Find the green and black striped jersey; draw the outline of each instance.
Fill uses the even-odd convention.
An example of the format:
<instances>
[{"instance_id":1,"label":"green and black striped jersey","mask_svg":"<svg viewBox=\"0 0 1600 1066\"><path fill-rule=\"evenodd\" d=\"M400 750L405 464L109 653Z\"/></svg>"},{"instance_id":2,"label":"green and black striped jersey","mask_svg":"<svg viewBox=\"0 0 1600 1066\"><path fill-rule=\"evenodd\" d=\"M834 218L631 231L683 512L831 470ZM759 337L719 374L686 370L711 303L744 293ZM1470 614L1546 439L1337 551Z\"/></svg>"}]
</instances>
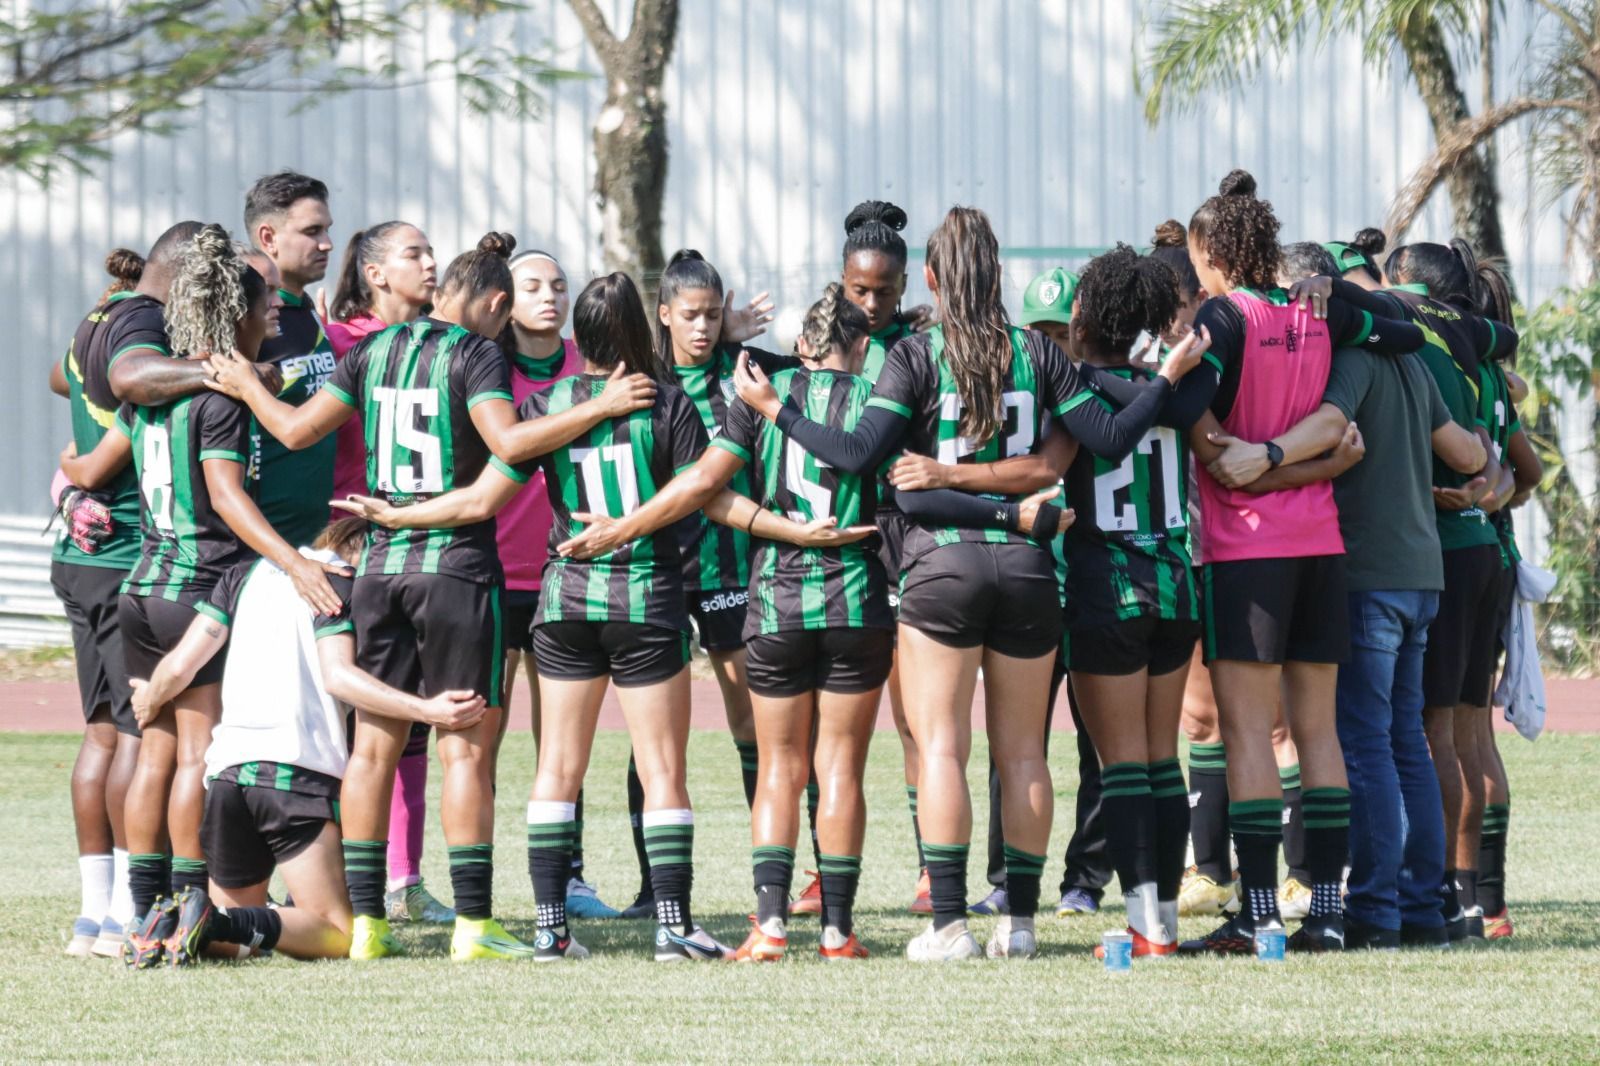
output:
<instances>
[{"instance_id":1,"label":"green and black striped jersey","mask_svg":"<svg viewBox=\"0 0 1600 1066\"><path fill-rule=\"evenodd\" d=\"M752 362L769 375L796 364L794 357L784 357L756 349L743 349L738 345L719 345L701 364L672 366L673 372L701 419L708 438L715 438L722 430L730 403L736 397L733 376L740 350L747 351ZM684 578L687 589L705 591L745 586L749 580L748 561L751 540L746 532L713 523L702 516L684 526ZM748 496L751 490L747 472L741 471L728 486L733 491Z\"/></svg>"},{"instance_id":2,"label":"green and black striped jersey","mask_svg":"<svg viewBox=\"0 0 1600 1066\"><path fill-rule=\"evenodd\" d=\"M109 370L116 356L140 347L166 354L169 350L162 303L146 295L127 291L114 294L88 315L78 328L61 366L68 384L73 438L79 455L88 455L115 424L120 405L109 385ZM63 531L52 557L66 563L129 571L140 558L140 500L137 476L131 464L96 494L109 500L112 528L111 537L92 555L83 553Z\"/></svg>"},{"instance_id":3,"label":"green and black striped jersey","mask_svg":"<svg viewBox=\"0 0 1600 1066\"><path fill-rule=\"evenodd\" d=\"M284 540L294 546L310 545L328 521L336 448L335 433L306 448L291 451L263 430L259 505L263 515ZM280 310L279 335L264 341L257 361L275 364L283 375L283 385L277 398L297 408L306 402L330 379L336 366L335 354L310 300L279 289L284 305Z\"/></svg>"},{"instance_id":4,"label":"green and black striped jersey","mask_svg":"<svg viewBox=\"0 0 1600 1066\"><path fill-rule=\"evenodd\" d=\"M1502 463L1512 436L1522 429L1519 416L1511 399L1509 383L1500 363L1486 359L1480 367L1479 377L1480 421L1487 427L1496 461ZM1522 559L1516 540L1511 509L1503 507L1490 517L1499 538L1503 564L1509 567Z\"/></svg>"},{"instance_id":5,"label":"green and black striped jersey","mask_svg":"<svg viewBox=\"0 0 1600 1066\"><path fill-rule=\"evenodd\" d=\"M1005 417L1001 428L982 445L960 435L963 408L957 386L943 357L944 330L937 328L901 340L891 349L868 404L896 412L911 421L903 443L906 451L929 456L945 464L985 463L1037 452L1050 418L1065 414L1094 395L1080 384L1065 355L1042 334L1014 327L1010 329L1012 356L1003 391ZM1028 537L1000 530L913 527L906 533L903 566L936 547L962 541L1038 545Z\"/></svg>"},{"instance_id":6,"label":"green and black striped jersey","mask_svg":"<svg viewBox=\"0 0 1600 1066\"><path fill-rule=\"evenodd\" d=\"M425 317L368 334L340 363L324 387L331 395L360 411L366 444L368 492L401 507L470 485L490 463L519 482L528 477L493 456L470 419L470 408L491 398L511 402L507 364L497 343L457 325ZM496 522L493 518L452 529L386 529L371 527L357 574L445 574L481 584L499 584L502 576L495 539Z\"/></svg>"},{"instance_id":7,"label":"green and black striped jersey","mask_svg":"<svg viewBox=\"0 0 1600 1066\"><path fill-rule=\"evenodd\" d=\"M893 628L886 578L874 538L834 548L808 548L767 541L757 541L744 638L787 631L832 628ZM875 521L876 488L870 479L840 471L822 462L736 397L729 409L723 432L710 442L745 460L756 490L754 498L766 508L801 524L833 516L840 528ZM797 407L808 419L848 431L856 425L873 388L865 379L834 371L796 368L777 372L770 381L780 397Z\"/></svg>"},{"instance_id":8,"label":"green and black striped jersey","mask_svg":"<svg viewBox=\"0 0 1600 1066\"><path fill-rule=\"evenodd\" d=\"M890 349L901 339L913 335L914 331L907 323L897 319L884 329L869 335L867 348L860 375L870 383L876 384Z\"/></svg>"},{"instance_id":9,"label":"green and black striped jersey","mask_svg":"<svg viewBox=\"0 0 1600 1066\"><path fill-rule=\"evenodd\" d=\"M119 410L115 426L130 439L141 498L142 555L121 588L124 594L162 598L194 606L205 600L227 570L250 553L213 507L202 467L207 460L233 461L244 466L246 491L255 494L259 470L259 437L248 408L220 394L207 392L154 408L125 405Z\"/></svg>"},{"instance_id":10,"label":"green and black striped jersey","mask_svg":"<svg viewBox=\"0 0 1600 1066\"><path fill-rule=\"evenodd\" d=\"M1081 448L1066 475L1068 499L1078 518L1066 533L1066 617L1068 628L1087 628L1140 617L1193 621L1199 617L1188 546L1187 472L1189 451L1182 430L1159 424L1147 430L1132 453L1116 464ZM1149 369L1097 368L1098 374L1143 381L1156 377ZM1104 392L1097 392L1094 401L1113 409Z\"/></svg>"},{"instance_id":11,"label":"green and black striped jersey","mask_svg":"<svg viewBox=\"0 0 1600 1066\"><path fill-rule=\"evenodd\" d=\"M620 517L630 513L701 456L708 442L704 425L687 393L674 385L662 382L653 406L620 418L603 420L572 442L521 466L525 475L542 468L548 488L553 518L536 624L562 621L631 622L687 631L681 525L670 526L588 561L561 557L555 547L581 530L571 515L585 513ZM530 395L518 409L524 420L561 413L602 394L607 376L580 373Z\"/></svg>"}]
</instances>

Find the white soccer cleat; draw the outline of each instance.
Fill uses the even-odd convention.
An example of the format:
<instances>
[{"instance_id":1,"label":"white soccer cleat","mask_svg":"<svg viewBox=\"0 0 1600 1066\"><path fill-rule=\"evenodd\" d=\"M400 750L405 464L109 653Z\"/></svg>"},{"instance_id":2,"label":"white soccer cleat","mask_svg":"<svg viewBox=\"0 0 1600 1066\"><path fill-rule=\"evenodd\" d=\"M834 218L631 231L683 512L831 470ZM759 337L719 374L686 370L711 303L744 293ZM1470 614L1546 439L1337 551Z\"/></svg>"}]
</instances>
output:
<instances>
[{"instance_id":1,"label":"white soccer cleat","mask_svg":"<svg viewBox=\"0 0 1600 1066\"><path fill-rule=\"evenodd\" d=\"M1010 915L1001 917L987 945L986 954L991 959L1012 958L1033 958L1037 953L1037 938L1031 919L1015 919Z\"/></svg>"},{"instance_id":2,"label":"white soccer cleat","mask_svg":"<svg viewBox=\"0 0 1600 1066\"><path fill-rule=\"evenodd\" d=\"M950 962L982 957L982 950L963 920L952 923L941 930L935 928L932 924L907 945L906 956L910 961L927 962Z\"/></svg>"}]
</instances>

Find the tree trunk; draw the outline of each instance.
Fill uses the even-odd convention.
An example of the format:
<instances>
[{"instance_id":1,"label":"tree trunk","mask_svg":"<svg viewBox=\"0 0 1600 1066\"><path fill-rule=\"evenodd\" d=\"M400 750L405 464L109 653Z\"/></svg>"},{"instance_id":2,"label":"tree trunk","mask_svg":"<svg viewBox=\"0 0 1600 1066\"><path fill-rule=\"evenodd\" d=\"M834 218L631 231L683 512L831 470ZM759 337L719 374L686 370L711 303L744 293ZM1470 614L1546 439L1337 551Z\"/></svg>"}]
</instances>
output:
<instances>
[{"instance_id":1,"label":"tree trunk","mask_svg":"<svg viewBox=\"0 0 1600 1066\"><path fill-rule=\"evenodd\" d=\"M1401 44L1432 123L1436 140L1441 140L1459 123L1471 117L1444 35L1435 19L1423 18L1408 32L1402 35ZM1453 209L1455 234L1472 244L1481 257L1506 259L1506 247L1498 210L1499 198L1495 174L1480 152L1474 150L1449 172L1448 185Z\"/></svg>"}]
</instances>

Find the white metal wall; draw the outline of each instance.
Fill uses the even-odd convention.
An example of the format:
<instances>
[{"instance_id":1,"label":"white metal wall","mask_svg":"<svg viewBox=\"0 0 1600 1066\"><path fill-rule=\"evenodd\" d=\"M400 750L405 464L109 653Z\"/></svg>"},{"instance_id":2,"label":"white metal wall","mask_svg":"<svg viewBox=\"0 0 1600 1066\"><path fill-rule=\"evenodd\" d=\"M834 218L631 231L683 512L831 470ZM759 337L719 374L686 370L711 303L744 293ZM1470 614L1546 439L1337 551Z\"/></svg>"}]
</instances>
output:
<instances>
[{"instance_id":1,"label":"white metal wall","mask_svg":"<svg viewBox=\"0 0 1600 1066\"><path fill-rule=\"evenodd\" d=\"M1366 77L1353 41L1317 54L1310 48L1246 93L1216 96L1194 115L1146 127L1134 78L1141 20L1155 0L804 0L798 3L687 0L668 84L671 154L665 242L704 250L737 291L769 288L788 309L804 306L837 268L843 215L857 200L896 200L911 214L908 240L915 249L951 202L981 205L1011 248L1075 248L1147 242L1156 222L1189 214L1235 164L1250 168L1279 210L1285 239L1329 239L1381 221L1389 198L1431 147L1431 133L1414 92L1397 78ZM272 93L207 96L185 133L173 139L133 134L114 140L109 165L41 187L0 175L0 324L11 341L0 357L0 426L11 459L0 468L0 513L41 513L55 456L69 434L65 406L45 393L45 375L103 282L100 259L114 243L142 249L169 223L186 216L239 227L243 189L259 174L287 165L328 180L338 239L364 224L399 216L421 223L445 257L493 227L555 252L579 279L600 267L589 129L604 92L597 80L564 82L549 93L545 117L524 123L471 116L447 83L343 96L292 116L293 97ZM1557 219L1536 217L1526 158L1514 138L1501 142L1504 217L1523 295L1545 292L1562 278ZM580 29L563 0L532 0L528 12L474 29L435 17L413 44L421 57L438 56L475 34L512 34L530 50L547 40L559 65L596 70ZM1523 3L1513 0L1500 83L1514 86L1527 24ZM1053 259L1012 255L1013 291ZM1448 237L1446 211L1435 206L1417 235ZM631 11L631 0L601 0L614 13Z\"/></svg>"}]
</instances>

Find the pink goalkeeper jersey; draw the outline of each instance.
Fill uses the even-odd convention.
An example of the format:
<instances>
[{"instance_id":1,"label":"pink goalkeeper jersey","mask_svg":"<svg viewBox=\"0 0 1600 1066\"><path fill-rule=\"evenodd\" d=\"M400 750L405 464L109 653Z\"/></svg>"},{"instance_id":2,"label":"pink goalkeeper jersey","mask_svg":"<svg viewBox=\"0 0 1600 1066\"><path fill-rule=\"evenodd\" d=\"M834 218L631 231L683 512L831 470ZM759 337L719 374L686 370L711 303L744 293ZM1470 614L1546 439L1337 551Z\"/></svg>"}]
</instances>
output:
<instances>
[{"instance_id":1,"label":"pink goalkeeper jersey","mask_svg":"<svg viewBox=\"0 0 1600 1066\"><path fill-rule=\"evenodd\" d=\"M366 446L359 412L337 430L333 489L336 499L353 494L365 495L369 492L366 473ZM386 328L388 324L370 314L361 314L345 322L328 321L324 328L337 360L341 360L361 340L369 334ZM348 517L343 511L333 511L332 518Z\"/></svg>"},{"instance_id":2,"label":"pink goalkeeper jersey","mask_svg":"<svg viewBox=\"0 0 1600 1066\"><path fill-rule=\"evenodd\" d=\"M541 573L547 558L552 518L543 471L536 471L528 482L497 515L497 543L507 589L538 590L541 586ZM550 368L540 368L534 360L519 356L511 361L510 374L514 403L519 408L527 397L548 387L553 381L582 372L584 362L574 342L564 339L560 363Z\"/></svg>"},{"instance_id":3,"label":"pink goalkeeper jersey","mask_svg":"<svg viewBox=\"0 0 1600 1066\"><path fill-rule=\"evenodd\" d=\"M1228 297L1243 314L1246 326L1239 387L1231 410L1221 423L1226 432L1242 440L1262 443L1283 433L1320 407L1330 373L1332 349L1326 325L1295 304L1278 304L1249 291L1234 291ZM1197 473L1202 505L1202 563L1255 559L1305 557L1345 553L1330 481L1258 495L1223 487L1201 466Z\"/></svg>"}]
</instances>

